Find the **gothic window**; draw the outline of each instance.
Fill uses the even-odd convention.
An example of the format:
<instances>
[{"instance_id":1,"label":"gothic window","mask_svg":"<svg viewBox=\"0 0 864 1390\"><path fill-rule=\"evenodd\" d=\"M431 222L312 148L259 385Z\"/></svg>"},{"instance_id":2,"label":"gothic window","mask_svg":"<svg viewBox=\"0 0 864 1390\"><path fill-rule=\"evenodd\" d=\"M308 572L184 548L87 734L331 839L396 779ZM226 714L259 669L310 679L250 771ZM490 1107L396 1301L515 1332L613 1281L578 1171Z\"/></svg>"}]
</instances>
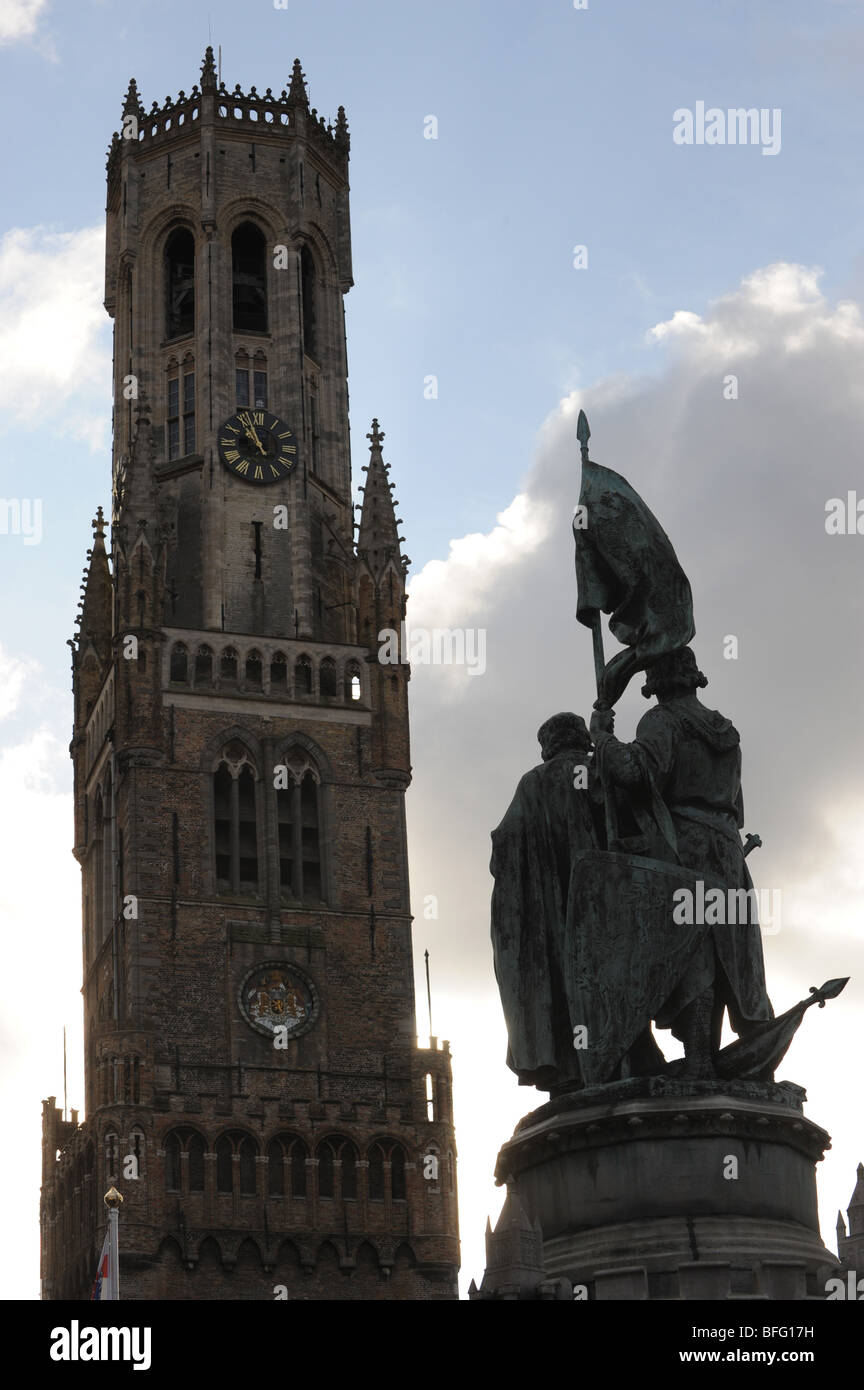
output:
<instances>
[{"instance_id":1,"label":"gothic window","mask_svg":"<svg viewBox=\"0 0 864 1390\"><path fill-rule=\"evenodd\" d=\"M333 1146L326 1141L318 1148L318 1194L320 1198L333 1198L335 1194L335 1174Z\"/></svg>"},{"instance_id":2,"label":"gothic window","mask_svg":"<svg viewBox=\"0 0 864 1390\"><path fill-rule=\"evenodd\" d=\"M166 337L170 339L190 334L194 331L195 309L195 245L192 233L186 229L178 229L171 234L166 244Z\"/></svg>"},{"instance_id":3,"label":"gothic window","mask_svg":"<svg viewBox=\"0 0 864 1390\"><path fill-rule=\"evenodd\" d=\"M256 779L243 745L236 741L226 749L213 778L215 868L217 892L257 895L259 877L257 835Z\"/></svg>"},{"instance_id":4,"label":"gothic window","mask_svg":"<svg viewBox=\"0 0 864 1390\"><path fill-rule=\"evenodd\" d=\"M361 697L361 676L359 664L355 660L347 663L345 670L344 687L344 697L346 701L359 701Z\"/></svg>"},{"instance_id":5,"label":"gothic window","mask_svg":"<svg viewBox=\"0 0 864 1390\"><path fill-rule=\"evenodd\" d=\"M145 1162L145 1137L143 1131L136 1128L131 1131L129 1139L129 1152L135 1158L136 1164L135 1170L139 1179L146 1177Z\"/></svg>"},{"instance_id":6,"label":"gothic window","mask_svg":"<svg viewBox=\"0 0 864 1390\"><path fill-rule=\"evenodd\" d=\"M282 1145L279 1141L274 1139L269 1144L267 1153L268 1163L268 1192L270 1196L282 1197L284 1193L284 1158Z\"/></svg>"},{"instance_id":7,"label":"gothic window","mask_svg":"<svg viewBox=\"0 0 864 1390\"><path fill-rule=\"evenodd\" d=\"M318 783L310 770L303 775L300 789L301 797L302 835L302 886L300 895L304 901L321 901L321 873L318 796L319 790Z\"/></svg>"},{"instance_id":8,"label":"gothic window","mask_svg":"<svg viewBox=\"0 0 864 1390\"><path fill-rule=\"evenodd\" d=\"M295 1140L291 1150L291 1175L292 1197L299 1198L306 1198L306 1164L307 1152L306 1145L300 1140Z\"/></svg>"},{"instance_id":9,"label":"gothic window","mask_svg":"<svg viewBox=\"0 0 864 1390\"><path fill-rule=\"evenodd\" d=\"M188 355L180 367L175 363L169 365L167 384L167 403L166 414L167 450L169 461L195 453L196 438L195 415L195 379L193 359Z\"/></svg>"},{"instance_id":10,"label":"gothic window","mask_svg":"<svg viewBox=\"0 0 864 1390\"><path fill-rule=\"evenodd\" d=\"M287 665L285 655L278 651L272 658L270 669L270 685L272 690L285 691L287 688Z\"/></svg>"},{"instance_id":11,"label":"gothic window","mask_svg":"<svg viewBox=\"0 0 864 1390\"><path fill-rule=\"evenodd\" d=\"M277 789L277 818L279 841L280 884L283 895L304 902L320 902L322 898L320 811L320 788L318 779L303 752L296 752L283 763L288 769L287 787Z\"/></svg>"},{"instance_id":12,"label":"gothic window","mask_svg":"<svg viewBox=\"0 0 864 1390\"><path fill-rule=\"evenodd\" d=\"M350 1141L346 1141L342 1146L340 1154L342 1166L341 1175L342 1198L350 1200L357 1199L357 1152L355 1147Z\"/></svg>"},{"instance_id":13,"label":"gothic window","mask_svg":"<svg viewBox=\"0 0 864 1390\"><path fill-rule=\"evenodd\" d=\"M294 679L295 694L301 696L312 694L312 663L309 657L305 655L301 655L295 664Z\"/></svg>"},{"instance_id":14,"label":"gothic window","mask_svg":"<svg viewBox=\"0 0 864 1390\"><path fill-rule=\"evenodd\" d=\"M216 1161L217 1193L231 1193L233 1189L233 1147L230 1139L226 1136L222 1136L216 1142Z\"/></svg>"},{"instance_id":15,"label":"gothic window","mask_svg":"<svg viewBox=\"0 0 864 1390\"><path fill-rule=\"evenodd\" d=\"M391 1167L391 1189L393 1200L406 1200L405 1152L401 1145L396 1144L393 1148L390 1155Z\"/></svg>"},{"instance_id":16,"label":"gothic window","mask_svg":"<svg viewBox=\"0 0 864 1390\"><path fill-rule=\"evenodd\" d=\"M234 681L237 679L238 661L237 651L233 647L228 647L222 652L220 664L220 676L223 681Z\"/></svg>"},{"instance_id":17,"label":"gothic window","mask_svg":"<svg viewBox=\"0 0 864 1390\"><path fill-rule=\"evenodd\" d=\"M337 669L335 661L331 658L326 657L320 663L319 684L320 694L324 697L335 697L338 693Z\"/></svg>"},{"instance_id":18,"label":"gothic window","mask_svg":"<svg viewBox=\"0 0 864 1390\"><path fill-rule=\"evenodd\" d=\"M267 332L266 249L265 238L259 229L251 223L244 223L233 232L232 240L233 327L235 332Z\"/></svg>"},{"instance_id":19,"label":"gothic window","mask_svg":"<svg viewBox=\"0 0 864 1390\"><path fill-rule=\"evenodd\" d=\"M102 792L100 787L96 793L94 818L95 822L94 839L92 852L93 870L93 901L94 937L97 950L105 936L105 917L102 896L104 873L104 837L105 833Z\"/></svg>"},{"instance_id":20,"label":"gothic window","mask_svg":"<svg viewBox=\"0 0 864 1390\"><path fill-rule=\"evenodd\" d=\"M260 690L262 685L262 661L260 652L253 650L247 654L245 665L245 678L247 686L256 689Z\"/></svg>"},{"instance_id":21,"label":"gothic window","mask_svg":"<svg viewBox=\"0 0 864 1390\"><path fill-rule=\"evenodd\" d=\"M370 1150L368 1158L368 1187L370 1200L383 1201L385 1194L384 1171L384 1154L380 1144L375 1143Z\"/></svg>"},{"instance_id":22,"label":"gothic window","mask_svg":"<svg viewBox=\"0 0 864 1390\"><path fill-rule=\"evenodd\" d=\"M117 1163L118 1153L118 1141L116 1133L112 1132L108 1132L104 1137L106 1168L106 1180L119 1178Z\"/></svg>"},{"instance_id":23,"label":"gothic window","mask_svg":"<svg viewBox=\"0 0 864 1390\"><path fill-rule=\"evenodd\" d=\"M323 1142L318 1148L318 1193L321 1198L341 1197L343 1199L357 1199L357 1150L351 1141L337 1137L331 1137ZM341 1172L341 1177L337 1186L337 1172ZM337 1170L337 1160L341 1166Z\"/></svg>"},{"instance_id":24,"label":"gothic window","mask_svg":"<svg viewBox=\"0 0 864 1390\"><path fill-rule=\"evenodd\" d=\"M188 1143L188 1183L190 1192L203 1192L205 1184L205 1167L204 1160L205 1148L204 1141L200 1135L193 1134Z\"/></svg>"},{"instance_id":25,"label":"gothic window","mask_svg":"<svg viewBox=\"0 0 864 1390\"><path fill-rule=\"evenodd\" d=\"M245 407L268 408L268 383L267 360L263 352L256 352L252 367L247 353L243 349L235 355L235 378L236 404L238 408Z\"/></svg>"},{"instance_id":26,"label":"gothic window","mask_svg":"<svg viewBox=\"0 0 864 1390\"><path fill-rule=\"evenodd\" d=\"M306 355L317 359L317 310L316 275L314 261L308 247L304 245L301 251L302 319L303 348Z\"/></svg>"},{"instance_id":27,"label":"gothic window","mask_svg":"<svg viewBox=\"0 0 864 1390\"><path fill-rule=\"evenodd\" d=\"M252 1139L246 1137L239 1142L239 1155L240 1159L239 1168L240 1192L245 1195L256 1195L256 1146Z\"/></svg>"},{"instance_id":28,"label":"gothic window","mask_svg":"<svg viewBox=\"0 0 864 1390\"><path fill-rule=\"evenodd\" d=\"M177 683L187 683L188 658L186 646L182 643L176 643L171 650L170 663L170 681Z\"/></svg>"},{"instance_id":29,"label":"gothic window","mask_svg":"<svg viewBox=\"0 0 864 1390\"><path fill-rule=\"evenodd\" d=\"M306 1171L307 1147L302 1140L289 1134L283 1134L273 1139L267 1149L268 1167L268 1191L270 1196L282 1197L286 1195L286 1178L290 1183L290 1195L294 1198L306 1198Z\"/></svg>"},{"instance_id":30,"label":"gothic window","mask_svg":"<svg viewBox=\"0 0 864 1390\"><path fill-rule=\"evenodd\" d=\"M401 1201L406 1199L405 1151L399 1143L375 1142L369 1151L368 1158L368 1184L370 1200L384 1201L386 1188L385 1158L389 1157L390 1167L390 1195L393 1200Z\"/></svg>"},{"instance_id":31,"label":"gothic window","mask_svg":"<svg viewBox=\"0 0 864 1390\"><path fill-rule=\"evenodd\" d=\"M132 1093L132 1104L140 1104L140 1059L136 1054L133 1058Z\"/></svg>"},{"instance_id":32,"label":"gothic window","mask_svg":"<svg viewBox=\"0 0 864 1390\"><path fill-rule=\"evenodd\" d=\"M176 1134L170 1134L165 1142L165 1181L166 1191L180 1191L181 1183L181 1146L179 1138Z\"/></svg>"},{"instance_id":33,"label":"gothic window","mask_svg":"<svg viewBox=\"0 0 864 1390\"><path fill-rule=\"evenodd\" d=\"M213 672L213 656L211 647L204 645L197 649L195 660L195 685L211 684Z\"/></svg>"}]
</instances>

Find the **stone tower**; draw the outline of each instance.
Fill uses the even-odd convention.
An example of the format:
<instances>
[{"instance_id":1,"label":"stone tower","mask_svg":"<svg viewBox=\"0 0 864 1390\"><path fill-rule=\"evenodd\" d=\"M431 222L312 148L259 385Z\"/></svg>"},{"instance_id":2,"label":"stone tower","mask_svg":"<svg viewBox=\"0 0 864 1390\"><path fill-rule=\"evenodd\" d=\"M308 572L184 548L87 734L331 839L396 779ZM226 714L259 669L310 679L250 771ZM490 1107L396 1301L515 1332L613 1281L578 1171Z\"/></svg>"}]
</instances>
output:
<instances>
[{"instance_id":1,"label":"stone tower","mask_svg":"<svg viewBox=\"0 0 864 1390\"><path fill-rule=\"evenodd\" d=\"M864 1278L864 1164L859 1163L857 1167L856 1184L847 1209L848 1230L842 1214L838 1211L837 1223L838 1257L845 1267L853 1269Z\"/></svg>"},{"instance_id":2,"label":"stone tower","mask_svg":"<svg viewBox=\"0 0 864 1390\"><path fill-rule=\"evenodd\" d=\"M209 47L198 86L145 112L132 80L108 157L106 307L114 322L113 508L110 557L99 509L73 652L76 858L82 866L86 1121L66 1121L51 1098L44 1106L42 1217L43 1298L87 1298L104 1229L103 1193L114 1183L122 1193L120 1285L123 1299L453 1299L458 1248L449 1044L417 1048L404 801L410 775L406 665L379 662L378 631L401 628L406 569L378 422L373 422L358 538L354 538L343 298L352 285L348 181L349 134L343 108L332 126L310 109L299 61L280 96L219 85Z\"/></svg>"}]
</instances>

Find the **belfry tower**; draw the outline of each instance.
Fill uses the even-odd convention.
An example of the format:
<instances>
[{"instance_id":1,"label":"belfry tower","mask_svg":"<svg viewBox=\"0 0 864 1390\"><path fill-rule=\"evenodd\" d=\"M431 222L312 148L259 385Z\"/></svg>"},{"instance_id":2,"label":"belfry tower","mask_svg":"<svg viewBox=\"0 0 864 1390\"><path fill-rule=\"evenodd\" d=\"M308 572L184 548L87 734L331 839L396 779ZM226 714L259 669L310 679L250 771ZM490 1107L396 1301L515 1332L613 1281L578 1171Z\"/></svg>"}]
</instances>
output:
<instances>
[{"instance_id":1,"label":"belfry tower","mask_svg":"<svg viewBox=\"0 0 864 1390\"><path fill-rule=\"evenodd\" d=\"M44 1104L42 1219L43 1298L88 1298L104 1227L103 1193L113 1184L122 1192L120 1286L123 1299L454 1299L459 1259L449 1046L417 1047L404 800L410 776L406 665L379 661L378 633L403 621L406 569L378 422L373 420L359 535L354 538L343 298L352 285L348 181L349 134L343 108L332 126L310 109L299 61L282 95L224 88L208 47L199 86L145 112L132 80L108 157L106 307L114 322L113 508L110 557L99 509L73 652L76 858L82 866L86 1121L66 1120L52 1098Z\"/></svg>"}]
</instances>

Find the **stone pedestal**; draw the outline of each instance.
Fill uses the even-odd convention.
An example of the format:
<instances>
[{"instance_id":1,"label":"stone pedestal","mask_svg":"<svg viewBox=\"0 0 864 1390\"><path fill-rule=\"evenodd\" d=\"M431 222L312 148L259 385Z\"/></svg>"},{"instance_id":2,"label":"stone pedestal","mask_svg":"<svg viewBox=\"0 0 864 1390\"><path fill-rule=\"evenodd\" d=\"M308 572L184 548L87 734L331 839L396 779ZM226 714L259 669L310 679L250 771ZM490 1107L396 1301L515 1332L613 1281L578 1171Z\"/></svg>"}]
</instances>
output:
<instances>
[{"instance_id":1,"label":"stone pedestal","mask_svg":"<svg viewBox=\"0 0 864 1390\"><path fill-rule=\"evenodd\" d=\"M542 1229L545 1279L570 1279L590 1299L824 1299L824 1276L838 1261L822 1244L818 1226L815 1166L831 1143L828 1134L803 1116L804 1091L795 1085L742 1082L693 1083L661 1078L637 1078L557 1098L526 1116L499 1155L495 1176L515 1192L529 1221Z\"/></svg>"}]
</instances>

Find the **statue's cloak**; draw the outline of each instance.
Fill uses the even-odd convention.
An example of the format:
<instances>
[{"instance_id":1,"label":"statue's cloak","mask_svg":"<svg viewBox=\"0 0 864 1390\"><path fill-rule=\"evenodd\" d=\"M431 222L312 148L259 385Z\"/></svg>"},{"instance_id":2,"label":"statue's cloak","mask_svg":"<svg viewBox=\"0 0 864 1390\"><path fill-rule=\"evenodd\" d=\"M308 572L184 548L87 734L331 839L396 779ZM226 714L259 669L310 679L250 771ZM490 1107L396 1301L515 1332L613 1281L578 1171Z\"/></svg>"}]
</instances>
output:
<instances>
[{"instance_id":1,"label":"statue's cloak","mask_svg":"<svg viewBox=\"0 0 864 1390\"><path fill-rule=\"evenodd\" d=\"M561 753L523 775L501 824L492 832L491 871L495 880L492 898L492 936L494 964L508 1030L508 1064L519 1076L521 1084L534 1084L546 1089L556 1082L563 1064L575 1056L569 1003L570 991L565 975L567 959L568 907L573 860L576 853L599 848L591 792L573 788L575 753Z\"/></svg>"}]
</instances>

